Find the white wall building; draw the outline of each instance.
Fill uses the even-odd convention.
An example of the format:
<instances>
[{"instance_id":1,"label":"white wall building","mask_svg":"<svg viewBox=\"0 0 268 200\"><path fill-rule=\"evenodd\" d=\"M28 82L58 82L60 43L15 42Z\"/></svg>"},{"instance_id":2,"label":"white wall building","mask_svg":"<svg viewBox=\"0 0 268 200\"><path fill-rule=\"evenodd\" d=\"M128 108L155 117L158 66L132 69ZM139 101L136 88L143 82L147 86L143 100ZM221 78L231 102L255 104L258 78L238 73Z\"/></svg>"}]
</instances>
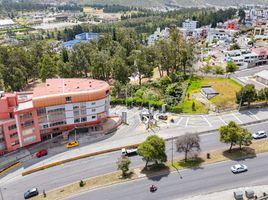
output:
<instances>
[{"instance_id":1,"label":"white wall building","mask_svg":"<svg viewBox=\"0 0 268 200\"><path fill-rule=\"evenodd\" d=\"M152 45L155 42L162 39L167 39L169 35L169 30L171 30L167 27L161 31L162 30L158 27L156 31L151 35L148 38L148 45Z\"/></svg>"},{"instance_id":2,"label":"white wall building","mask_svg":"<svg viewBox=\"0 0 268 200\"><path fill-rule=\"evenodd\" d=\"M0 29L3 28L11 27L15 25L15 22L11 19L2 19L4 20L0 20Z\"/></svg>"},{"instance_id":3,"label":"white wall building","mask_svg":"<svg viewBox=\"0 0 268 200\"><path fill-rule=\"evenodd\" d=\"M187 32L191 32L195 31L196 28L197 30L198 22L199 21L193 21L188 19L184 21L182 25L182 28L186 30Z\"/></svg>"}]
</instances>

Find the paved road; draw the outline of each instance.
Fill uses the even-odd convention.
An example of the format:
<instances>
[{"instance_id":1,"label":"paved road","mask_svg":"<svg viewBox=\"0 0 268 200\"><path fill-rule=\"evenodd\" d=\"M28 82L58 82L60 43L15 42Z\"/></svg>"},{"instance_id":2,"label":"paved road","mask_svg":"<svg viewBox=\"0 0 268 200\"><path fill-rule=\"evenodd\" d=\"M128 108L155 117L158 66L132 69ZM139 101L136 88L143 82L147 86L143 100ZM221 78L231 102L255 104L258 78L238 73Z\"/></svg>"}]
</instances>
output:
<instances>
[{"instance_id":1,"label":"paved road","mask_svg":"<svg viewBox=\"0 0 268 200\"><path fill-rule=\"evenodd\" d=\"M239 187L243 186L252 186L260 184L268 184L268 167L264 167L268 165L268 154L261 154L254 158L248 159L240 161L248 166L249 171L241 174L233 174L230 170L230 166L237 163L236 161L229 161L205 166L201 168L193 170L183 170L179 173L175 172L165 176L152 179L142 179L135 181L128 182L123 184L119 184L92 191L85 192L69 198L69 200L93 200L97 199L108 200L131 200L136 199L143 200L182 199L191 196ZM149 193L149 188L152 183L158 186L158 190L154 193Z\"/></svg>"},{"instance_id":2,"label":"paved road","mask_svg":"<svg viewBox=\"0 0 268 200\"><path fill-rule=\"evenodd\" d=\"M0 183L0 187L7 188L3 190L3 194L6 200L20 199L25 191L30 188L34 187L38 187L41 191L44 189L49 190L89 177L95 176L114 171L116 170L116 163L118 156L119 158L121 154L120 150L116 152L110 153L84 159L58 166L42 171L23 177L17 174L11 174L1 179ZM220 143L218 138L218 134L216 132L211 134L201 135L201 147L203 151L208 151L213 149L225 147L227 148L225 144ZM260 124L249 126L249 130L254 131L262 129L268 131L268 122ZM131 157L132 162L131 167L133 168L137 166L143 165L144 163L138 155ZM166 146L167 154L170 160L171 158L171 141L169 141ZM178 153L174 152L175 157L180 155Z\"/></svg>"},{"instance_id":3,"label":"paved road","mask_svg":"<svg viewBox=\"0 0 268 200\"><path fill-rule=\"evenodd\" d=\"M71 149L65 152L54 155L38 163L32 165L30 168L38 167L42 165L47 164L79 155L86 154L98 151L114 148L119 146L123 146L135 143L140 143L146 139L149 134L154 133L165 139L191 132L199 132L211 130L219 128L220 126L228 124L230 121L234 121L239 124L242 124L254 122L261 120L268 119L268 107L260 109L254 109L237 112L226 113L219 115L197 115L193 116L185 115L173 115L175 123L164 122L157 124L161 127L153 129L155 130L146 131L143 125L137 127L137 122L138 124L140 119L130 120L129 125L123 125L112 135L108 139L79 148ZM137 117L139 111L136 107L134 110L129 112L133 112L131 117Z\"/></svg>"}]
</instances>

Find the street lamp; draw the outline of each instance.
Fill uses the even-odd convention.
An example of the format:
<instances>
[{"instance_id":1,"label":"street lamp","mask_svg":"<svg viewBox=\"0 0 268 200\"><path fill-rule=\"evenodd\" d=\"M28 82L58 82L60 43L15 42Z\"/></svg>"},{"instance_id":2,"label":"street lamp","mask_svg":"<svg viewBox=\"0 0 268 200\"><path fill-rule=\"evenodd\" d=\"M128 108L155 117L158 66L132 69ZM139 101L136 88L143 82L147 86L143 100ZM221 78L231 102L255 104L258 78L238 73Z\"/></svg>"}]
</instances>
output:
<instances>
[{"instance_id":1,"label":"street lamp","mask_svg":"<svg viewBox=\"0 0 268 200\"><path fill-rule=\"evenodd\" d=\"M4 200L4 195L3 197L2 189L7 189L5 188L1 188L0 186L0 192L1 200Z\"/></svg>"}]
</instances>

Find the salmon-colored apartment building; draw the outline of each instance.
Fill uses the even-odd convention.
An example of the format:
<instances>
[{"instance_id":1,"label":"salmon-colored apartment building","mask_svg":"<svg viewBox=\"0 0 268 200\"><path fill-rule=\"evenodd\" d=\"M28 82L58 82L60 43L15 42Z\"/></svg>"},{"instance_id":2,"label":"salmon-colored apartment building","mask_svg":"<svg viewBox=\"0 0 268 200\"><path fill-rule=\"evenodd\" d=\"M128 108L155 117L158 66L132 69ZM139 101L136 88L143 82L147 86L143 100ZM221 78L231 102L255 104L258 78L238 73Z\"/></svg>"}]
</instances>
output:
<instances>
[{"instance_id":1,"label":"salmon-colored apartment building","mask_svg":"<svg viewBox=\"0 0 268 200\"><path fill-rule=\"evenodd\" d=\"M110 88L109 84L103 81L91 79L47 79L45 85L35 88L33 92L28 92L8 93L0 92L0 154L12 151L59 135L66 131L73 129L75 127L97 124L105 120L109 114L109 105Z\"/></svg>"}]
</instances>

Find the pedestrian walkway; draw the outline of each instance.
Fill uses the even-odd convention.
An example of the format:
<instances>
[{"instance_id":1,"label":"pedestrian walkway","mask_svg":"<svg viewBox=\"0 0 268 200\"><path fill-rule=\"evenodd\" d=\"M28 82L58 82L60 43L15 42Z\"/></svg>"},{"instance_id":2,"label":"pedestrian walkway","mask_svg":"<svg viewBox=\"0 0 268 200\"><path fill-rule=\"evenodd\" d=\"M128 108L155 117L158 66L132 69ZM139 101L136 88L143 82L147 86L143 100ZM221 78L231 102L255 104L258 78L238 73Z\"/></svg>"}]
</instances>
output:
<instances>
[{"instance_id":1,"label":"pedestrian walkway","mask_svg":"<svg viewBox=\"0 0 268 200\"><path fill-rule=\"evenodd\" d=\"M267 194L268 194L268 185L264 185L260 186L244 187L229 190L218 192L213 193L194 196L188 198L178 199L176 200L234 200L234 196L233 192L235 192L240 191L244 193L244 199L248 199L245 196L245 191L248 190L252 190L254 191L254 195L257 195L257 197L262 197L264 192Z\"/></svg>"}]
</instances>

